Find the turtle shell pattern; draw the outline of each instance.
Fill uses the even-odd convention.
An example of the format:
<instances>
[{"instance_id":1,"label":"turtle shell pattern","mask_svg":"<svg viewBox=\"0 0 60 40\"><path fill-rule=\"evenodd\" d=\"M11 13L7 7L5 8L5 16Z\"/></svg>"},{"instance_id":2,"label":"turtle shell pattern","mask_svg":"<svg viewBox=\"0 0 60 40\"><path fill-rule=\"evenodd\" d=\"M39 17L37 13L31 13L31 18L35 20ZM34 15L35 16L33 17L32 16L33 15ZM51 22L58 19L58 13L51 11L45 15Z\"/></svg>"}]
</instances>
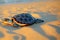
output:
<instances>
[{"instance_id":1,"label":"turtle shell pattern","mask_svg":"<svg viewBox=\"0 0 60 40\"><path fill-rule=\"evenodd\" d=\"M27 13L21 13L23 14L19 14L12 17L14 18L16 22L23 24L34 24L36 21L36 19L31 15Z\"/></svg>"}]
</instances>

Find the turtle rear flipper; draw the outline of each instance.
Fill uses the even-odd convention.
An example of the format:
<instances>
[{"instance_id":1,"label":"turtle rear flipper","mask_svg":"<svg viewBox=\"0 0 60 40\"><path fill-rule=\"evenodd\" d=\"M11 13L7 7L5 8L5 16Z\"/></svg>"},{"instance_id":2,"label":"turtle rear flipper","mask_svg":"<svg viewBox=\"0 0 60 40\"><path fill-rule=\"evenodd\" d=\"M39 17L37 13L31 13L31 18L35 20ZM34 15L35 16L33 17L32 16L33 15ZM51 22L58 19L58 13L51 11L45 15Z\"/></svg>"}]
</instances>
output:
<instances>
[{"instance_id":1,"label":"turtle rear flipper","mask_svg":"<svg viewBox=\"0 0 60 40\"><path fill-rule=\"evenodd\" d=\"M45 20L37 19L36 18L35 23L43 23L44 21Z\"/></svg>"}]
</instances>

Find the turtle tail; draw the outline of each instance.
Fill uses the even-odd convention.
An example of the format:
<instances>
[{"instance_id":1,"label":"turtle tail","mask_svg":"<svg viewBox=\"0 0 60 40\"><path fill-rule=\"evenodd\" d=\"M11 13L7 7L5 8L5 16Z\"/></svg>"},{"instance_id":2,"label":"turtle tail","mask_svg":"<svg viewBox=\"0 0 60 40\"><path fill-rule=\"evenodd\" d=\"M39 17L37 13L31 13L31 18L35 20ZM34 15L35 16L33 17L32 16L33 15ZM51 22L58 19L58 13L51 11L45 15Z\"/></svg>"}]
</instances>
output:
<instances>
[{"instance_id":1,"label":"turtle tail","mask_svg":"<svg viewBox=\"0 0 60 40\"><path fill-rule=\"evenodd\" d=\"M37 19L36 18L35 23L43 23L44 21L45 20Z\"/></svg>"}]
</instances>

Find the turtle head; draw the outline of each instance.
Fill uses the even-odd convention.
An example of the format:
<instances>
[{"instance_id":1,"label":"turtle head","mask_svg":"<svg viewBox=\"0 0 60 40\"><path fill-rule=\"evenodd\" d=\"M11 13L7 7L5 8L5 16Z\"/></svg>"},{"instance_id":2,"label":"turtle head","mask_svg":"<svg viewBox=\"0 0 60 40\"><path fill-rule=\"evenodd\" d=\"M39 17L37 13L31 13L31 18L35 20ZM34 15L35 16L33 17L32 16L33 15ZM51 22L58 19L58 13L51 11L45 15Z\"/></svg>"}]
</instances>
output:
<instances>
[{"instance_id":1,"label":"turtle head","mask_svg":"<svg viewBox=\"0 0 60 40\"><path fill-rule=\"evenodd\" d=\"M2 18L2 24L5 25L12 25L12 20L8 18L4 18L3 20Z\"/></svg>"}]
</instances>

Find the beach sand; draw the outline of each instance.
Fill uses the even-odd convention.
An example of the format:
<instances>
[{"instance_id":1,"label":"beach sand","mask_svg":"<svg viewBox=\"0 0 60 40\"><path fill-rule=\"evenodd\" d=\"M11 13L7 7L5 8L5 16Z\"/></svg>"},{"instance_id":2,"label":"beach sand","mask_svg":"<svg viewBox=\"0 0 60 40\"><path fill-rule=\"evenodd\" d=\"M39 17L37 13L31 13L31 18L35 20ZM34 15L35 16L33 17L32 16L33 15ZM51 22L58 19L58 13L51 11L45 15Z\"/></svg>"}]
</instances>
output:
<instances>
[{"instance_id":1,"label":"beach sand","mask_svg":"<svg viewBox=\"0 0 60 40\"><path fill-rule=\"evenodd\" d=\"M0 19L4 18L8 18L9 17L10 18L15 15L17 14L24 13L28 13L32 14L33 17L42 19L45 21L43 23L35 24L30 26L26 26L21 28L17 28L6 26L0 25L0 40L60 40L60 1L49 1L45 2L41 1L43 2L38 2L24 3L10 4L4 4L0 5Z\"/></svg>"}]
</instances>

